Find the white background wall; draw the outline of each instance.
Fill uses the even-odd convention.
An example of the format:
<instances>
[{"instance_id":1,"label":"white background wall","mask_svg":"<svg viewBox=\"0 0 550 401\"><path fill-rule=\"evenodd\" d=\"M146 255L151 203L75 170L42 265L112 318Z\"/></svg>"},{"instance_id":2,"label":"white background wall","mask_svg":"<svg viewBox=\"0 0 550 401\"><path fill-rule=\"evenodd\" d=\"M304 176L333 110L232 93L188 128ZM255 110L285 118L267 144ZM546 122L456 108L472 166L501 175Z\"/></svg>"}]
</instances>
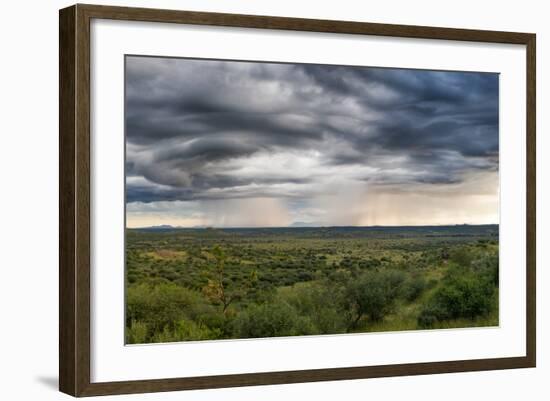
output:
<instances>
[{"instance_id":1,"label":"white background wall","mask_svg":"<svg viewBox=\"0 0 550 401\"><path fill-rule=\"evenodd\" d=\"M0 26L0 254L0 398L7 400L56 400L69 398L57 391L57 312L58 290L57 259L58 236L57 225L58 155L58 9L72 4L62 0L32 1L3 2ZM550 169L550 158L543 153L549 148L548 132L550 120L545 112L549 108L550 32L544 1L469 1L390 0L367 2L344 0L335 1L237 0L228 1L200 0L119 1L115 3L96 0L97 4L107 4L331 19L533 32L537 33L538 146L538 368L532 369L302 384L111 397L101 399L164 400L260 400L303 399L330 400L343 398L347 400L364 399L447 400L489 399L508 400L547 400L550 396L550 348L545 341L548 337L550 296L543 291L548 277L545 270L550 255L544 250L549 240L549 212L544 205L549 203L550 188L543 172Z\"/></svg>"}]
</instances>

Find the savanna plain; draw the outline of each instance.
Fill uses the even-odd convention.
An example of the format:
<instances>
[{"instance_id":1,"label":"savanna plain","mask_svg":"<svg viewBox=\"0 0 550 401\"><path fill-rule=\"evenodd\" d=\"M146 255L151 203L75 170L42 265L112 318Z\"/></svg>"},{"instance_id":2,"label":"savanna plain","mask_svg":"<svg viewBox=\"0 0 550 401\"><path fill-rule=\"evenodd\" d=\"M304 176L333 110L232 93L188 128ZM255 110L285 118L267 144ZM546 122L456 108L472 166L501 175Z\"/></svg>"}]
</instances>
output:
<instances>
[{"instance_id":1,"label":"savanna plain","mask_svg":"<svg viewBox=\"0 0 550 401\"><path fill-rule=\"evenodd\" d=\"M398 227L301 227L279 228L190 228L156 227L144 229L126 229L126 343L133 344L186 341L269 337L498 326L499 268L498 225L457 225L452 226Z\"/></svg>"}]
</instances>

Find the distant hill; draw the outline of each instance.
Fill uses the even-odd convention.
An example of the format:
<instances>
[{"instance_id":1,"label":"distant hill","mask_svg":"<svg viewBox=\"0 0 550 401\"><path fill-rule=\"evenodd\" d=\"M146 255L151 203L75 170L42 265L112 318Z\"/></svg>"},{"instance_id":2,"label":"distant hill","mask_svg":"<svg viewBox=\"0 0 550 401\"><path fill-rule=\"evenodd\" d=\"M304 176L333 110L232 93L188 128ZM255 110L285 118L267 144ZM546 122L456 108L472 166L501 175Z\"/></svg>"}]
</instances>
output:
<instances>
[{"instance_id":1,"label":"distant hill","mask_svg":"<svg viewBox=\"0 0 550 401\"><path fill-rule=\"evenodd\" d=\"M175 227L171 225L160 225L156 226L142 227L137 228L133 228L133 229L145 231L155 231L174 230L181 228L179 227Z\"/></svg>"},{"instance_id":2,"label":"distant hill","mask_svg":"<svg viewBox=\"0 0 550 401\"><path fill-rule=\"evenodd\" d=\"M153 233L184 231L200 233L205 236L214 233L221 235L229 234L234 235L256 235L265 236L280 235L303 236L320 238L341 237L374 238L435 237L469 237L486 236L498 238L499 234L499 224L475 225L462 224L458 225L436 226L332 226L325 227L311 226L302 226L298 224L287 227L234 227L230 228L200 227L182 227L167 225L163 225L131 229L129 230Z\"/></svg>"},{"instance_id":3,"label":"distant hill","mask_svg":"<svg viewBox=\"0 0 550 401\"><path fill-rule=\"evenodd\" d=\"M298 222L293 222L289 227L318 227L321 226L317 223Z\"/></svg>"}]
</instances>

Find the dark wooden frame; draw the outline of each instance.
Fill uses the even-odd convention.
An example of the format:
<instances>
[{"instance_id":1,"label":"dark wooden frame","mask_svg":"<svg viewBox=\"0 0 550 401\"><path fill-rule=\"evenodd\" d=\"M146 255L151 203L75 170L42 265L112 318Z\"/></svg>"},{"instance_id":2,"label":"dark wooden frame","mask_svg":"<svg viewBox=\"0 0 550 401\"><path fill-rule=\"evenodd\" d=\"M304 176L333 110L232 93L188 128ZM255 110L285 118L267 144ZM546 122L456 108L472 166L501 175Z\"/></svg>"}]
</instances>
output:
<instances>
[{"instance_id":1,"label":"dark wooden frame","mask_svg":"<svg viewBox=\"0 0 550 401\"><path fill-rule=\"evenodd\" d=\"M60 127L59 214L60 234L59 241L60 263L59 311L59 391L75 396L84 396L227 387L367 378L532 367L536 366L536 345L535 190L535 126L536 34L381 24L353 22L165 10L86 5L79 4L60 10L59 16L60 38L60 92L59 117ZM526 46L527 86L527 199L526 317L526 356L501 358L307 370L131 381L90 383L90 101L90 22L92 18L191 24L203 25L371 35L399 37L519 44Z\"/></svg>"}]
</instances>

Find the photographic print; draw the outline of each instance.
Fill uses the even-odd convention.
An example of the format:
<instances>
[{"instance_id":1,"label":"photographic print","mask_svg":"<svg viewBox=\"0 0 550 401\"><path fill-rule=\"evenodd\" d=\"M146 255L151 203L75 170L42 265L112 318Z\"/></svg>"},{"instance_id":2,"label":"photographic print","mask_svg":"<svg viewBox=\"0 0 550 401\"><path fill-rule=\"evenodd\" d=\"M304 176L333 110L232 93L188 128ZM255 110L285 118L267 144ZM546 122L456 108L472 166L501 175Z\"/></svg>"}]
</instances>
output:
<instances>
[{"instance_id":1,"label":"photographic print","mask_svg":"<svg viewBox=\"0 0 550 401\"><path fill-rule=\"evenodd\" d=\"M126 343L131 344L480 327L499 326L499 75L495 73L422 70L374 67L137 56L127 55L125 69Z\"/></svg>"}]
</instances>

